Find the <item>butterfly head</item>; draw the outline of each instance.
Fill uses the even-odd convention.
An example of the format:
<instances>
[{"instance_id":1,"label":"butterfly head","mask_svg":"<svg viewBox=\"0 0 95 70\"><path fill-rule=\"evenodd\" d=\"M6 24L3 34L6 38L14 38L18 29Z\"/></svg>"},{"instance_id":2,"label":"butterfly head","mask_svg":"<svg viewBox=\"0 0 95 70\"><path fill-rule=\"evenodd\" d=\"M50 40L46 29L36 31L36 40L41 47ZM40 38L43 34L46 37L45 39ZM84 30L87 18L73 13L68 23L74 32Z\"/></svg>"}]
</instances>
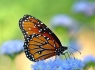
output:
<instances>
[{"instance_id":1,"label":"butterfly head","mask_svg":"<svg viewBox=\"0 0 95 70\"><path fill-rule=\"evenodd\" d=\"M64 55L66 51L68 48L69 47L63 46L57 49L56 48L56 53L59 57L60 54L63 54Z\"/></svg>"}]
</instances>

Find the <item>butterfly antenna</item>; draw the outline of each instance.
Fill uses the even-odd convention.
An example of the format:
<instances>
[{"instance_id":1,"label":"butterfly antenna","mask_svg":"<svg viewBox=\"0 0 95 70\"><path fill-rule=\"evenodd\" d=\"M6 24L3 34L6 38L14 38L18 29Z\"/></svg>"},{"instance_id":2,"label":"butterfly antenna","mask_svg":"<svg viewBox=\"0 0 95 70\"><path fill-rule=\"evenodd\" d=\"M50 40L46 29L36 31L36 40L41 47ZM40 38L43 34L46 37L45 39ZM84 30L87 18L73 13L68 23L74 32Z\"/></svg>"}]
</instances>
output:
<instances>
[{"instance_id":1,"label":"butterfly antenna","mask_svg":"<svg viewBox=\"0 0 95 70\"><path fill-rule=\"evenodd\" d=\"M76 49L72 47L70 47L70 48L75 50L81 54L81 52ZM70 49L70 51L71 51L71 50Z\"/></svg>"}]
</instances>

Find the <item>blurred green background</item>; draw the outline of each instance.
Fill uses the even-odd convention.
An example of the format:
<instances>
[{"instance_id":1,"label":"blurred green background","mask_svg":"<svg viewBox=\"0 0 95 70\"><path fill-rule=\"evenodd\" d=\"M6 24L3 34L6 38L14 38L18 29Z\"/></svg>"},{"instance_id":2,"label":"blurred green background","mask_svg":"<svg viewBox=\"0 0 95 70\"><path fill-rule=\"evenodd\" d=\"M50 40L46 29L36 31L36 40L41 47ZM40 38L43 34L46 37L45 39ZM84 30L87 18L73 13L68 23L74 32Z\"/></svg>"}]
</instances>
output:
<instances>
[{"instance_id":1,"label":"blurred green background","mask_svg":"<svg viewBox=\"0 0 95 70\"><path fill-rule=\"evenodd\" d=\"M67 14L75 18L80 21L85 22L83 23L94 28L95 24L94 22L95 22L94 18L95 20L95 17L94 16L88 17L86 17L82 14L75 14L71 12L72 5L73 5L76 0L68 1L70 0L59 0L61 1L55 0L57 1L53 0L50 1L44 0L37 1L39 0L32 1L30 0L26 1L22 0L21 1L15 0L14 1L10 0L9 1L5 0L1 0L0 3L0 9L1 7L0 16L0 38L1 36L0 40L0 44L1 43L7 40L14 39L18 39L22 37L22 34L19 28L18 23L19 19L25 14L29 14L36 17L46 24L48 26L50 25L48 24L51 18L52 17L57 14ZM93 1L95 0L91 0Z\"/></svg>"},{"instance_id":2,"label":"blurred green background","mask_svg":"<svg viewBox=\"0 0 95 70\"><path fill-rule=\"evenodd\" d=\"M83 40L84 43L85 37L84 39L85 35L87 35L86 40L90 41L90 40L88 40L87 38L90 36L91 37L94 37L95 33L94 35L95 23L95 15L89 16L89 17L82 14L76 14L71 11L71 9L73 5L76 1L79 1L77 0L26 0L28 1L24 0L0 0L0 47L5 41L17 39L23 40L23 36L20 30L18 20L19 22L19 19L23 17L24 14L29 14L33 16L34 16L39 19L43 22L51 29L52 29L49 23L50 23L50 20L54 15L59 14L67 14L72 17L81 22L83 22L79 24L86 26L85 27L87 28L82 30L84 32L82 32L78 35L82 37L80 37L78 39ZM29 64L33 64L26 58L25 57L24 53L20 54L17 58L15 62L17 67L19 68L16 70L30 70L30 67ZM6 56L0 56L0 70L11 70L11 63L10 59ZM63 30L59 30L61 29L60 27L58 31L58 29L53 30L55 34L59 37L60 40L61 38L61 41L67 43L69 39L68 38L68 33L65 31L67 31L64 27ZM91 2L95 2L95 0L87 0ZM92 39L94 38L88 38L90 39L91 39L91 40L91 44L92 44ZM25 64L24 66L20 67L20 65L22 65ZM80 57L80 58L84 56L79 55ZM94 51L93 53L90 53L94 55ZM26 66L27 68L23 68ZM63 33L64 35L60 34ZM92 34L90 33L93 33L93 36ZM27 60L26 61L26 62L23 61ZM85 43L86 44L89 42ZM22 61L20 60L23 59ZM91 34L91 35L89 35L89 34ZM28 67L29 69L27 69ZM82 33L82 36L81 35ZM81 38L83 39L80 39ZM95 39L94 40L95 42ZM95 45L94 46L95 48Z\"/></svg>"},{"instance_id":3,"label":"blurred green background","mask_svg":"<svg viewBox=\"0 0 95 70\"><path fill-rule=\"evenodd\" d=\"M1 7L0 16L0 30L2 34L0 34L1 39L0 40L1 40L0 43L1 43L7 40L13 39L17 39L22 38L22 34L19 28L18 23L19 19L22 18L23 15L25 14L29 14L36 17L42 21L47 25L49 26L48 24L51 17L57 14L62 13L62 14L64 13L72 15L70 11L72 9L70 8L72 5L74 0L73 1L65 0L59 0L61 1L55 0L57 1L53 0L50 1L44 0L37 1L39 0L32 1L30 0L26 1L22 0L21 1L15 0L16 1L8 0L10 1L5 0L1 0L3 1L0 1L0 9Z\"/></svg>"}]
</instances>

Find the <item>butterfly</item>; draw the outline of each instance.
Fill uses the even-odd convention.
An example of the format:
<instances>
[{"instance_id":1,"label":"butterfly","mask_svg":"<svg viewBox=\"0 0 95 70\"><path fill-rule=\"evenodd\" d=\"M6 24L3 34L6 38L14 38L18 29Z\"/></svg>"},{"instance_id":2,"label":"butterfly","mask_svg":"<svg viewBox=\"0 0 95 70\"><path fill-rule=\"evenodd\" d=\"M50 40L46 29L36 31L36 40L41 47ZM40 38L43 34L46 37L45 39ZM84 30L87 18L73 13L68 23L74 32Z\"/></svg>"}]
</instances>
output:
<instances>
[{"instance_id":1,"label":"butterfly","mask_svg":"<svg viewBox=\"0 0 95 70\"><path fill-rule=\"evenodd\" d=\"M25 42L24 40L24 44L23 48L24 46L24 51L26 55L26 57L30 60L35 62L40 60L47 59L53 56L57 56L57 55L59 56L60 54L64 54L65 50L69 49L67 48L69 47L63 46L62 45L60 41L56 35L42 22L38 19L37 19L34 17L30 15L24 15L23 18L22 17L19 21L19 26L24 36Z\"/></svg>"}]
</instances>

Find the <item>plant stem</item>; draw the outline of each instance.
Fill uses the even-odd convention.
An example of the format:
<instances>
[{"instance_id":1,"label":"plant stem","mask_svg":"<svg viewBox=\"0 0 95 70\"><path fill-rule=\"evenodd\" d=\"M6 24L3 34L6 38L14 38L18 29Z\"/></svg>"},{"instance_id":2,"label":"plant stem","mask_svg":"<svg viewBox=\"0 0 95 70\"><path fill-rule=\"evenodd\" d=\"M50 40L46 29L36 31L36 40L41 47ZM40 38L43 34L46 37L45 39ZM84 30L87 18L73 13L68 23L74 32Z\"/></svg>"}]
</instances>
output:
<instances>
[{"instance_id":1,"label":"plant stem","mask_svg":"<svg viewBox=\"0 0 95 70\"><path fill-rule=\"evenodd\" d=\"M16 70L14 59L12 61L12 70Z\"/></svg>"}]
</instances>

